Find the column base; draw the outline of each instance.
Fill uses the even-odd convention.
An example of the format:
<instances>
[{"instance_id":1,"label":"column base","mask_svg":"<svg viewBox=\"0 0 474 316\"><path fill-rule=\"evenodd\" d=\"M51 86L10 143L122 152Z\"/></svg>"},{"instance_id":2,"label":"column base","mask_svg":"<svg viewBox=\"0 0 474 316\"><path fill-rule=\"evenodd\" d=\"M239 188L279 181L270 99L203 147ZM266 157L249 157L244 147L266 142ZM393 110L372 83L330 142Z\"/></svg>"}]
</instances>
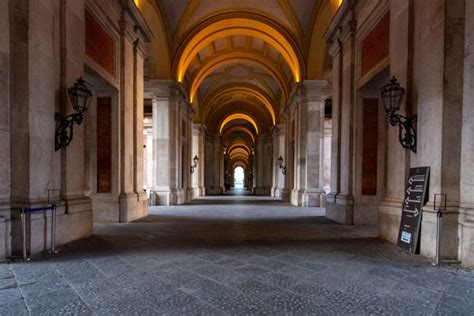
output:
<instances>
[{"instance_id":1,"label":"column base","mask_svg":"<svg viewBox=\"0 0 474 316\"><path fill-rule=\"evenodd\" d=\"M303 195L304 191L295 189L296 190L292 190L290 194L290 203L295 206L302 206L303 204Z\"/></svg>"},{"instance_id":2,"label":"column base","mask_svg":"<svg viewBox=\"0 0 474 316\"><path fill-rule=\"evenodd\" d=\"M260 195L262 196L267 195L265 196L270 196L271 192L271 188L269 187L257 187L254 190L254 194L256 195Z\"/></svg>"},{"instance_id":3,"label":"column base","mask_svg":"<svg viewBox=\"0 0 474 316\"><path fill-rule=\"evenodd\" d=\"M11 256L11 207L8 199L7 201L0 201L0 240L5 241L0 244L0 262L5 262L7 257Z\"/></svg>"},{"instance_id":4,"label":"column base","mask_svg":"<svg viewBox=\"0 0 474 316\"><path fill-rule=\"evenodd\" d=\"M146 192L137 193L135 192L131 192L127 193L121 193L119 197L119 223L127 223L143 217L148 214L148 201L147 197Z\"/></svg>"},{"instance_id":5,"label":"column base","mask_svg":"<svg viewBox=\"0 0 474 316\"><path fill-rule=\"evenodd\" d=\"M187 202L188 193L188 189L173 189L169 190L156 190L152 191L152 194L154 194L154 204L152 205L170 206L175 205L179 205L183 204Z\"/></svg>"},{"instance_id":6,"label":"column base","mask_svg":"<svg viewBox=\"0 0 474 316\"><path fill-rule=\"evenodd\" d=\"M458 260L458 253L459 211L459 207L448 207L445 213L443 211L442 224L440 254L440 260ZM429 258L435 259L436 255L437 219L437 212L433 209L434 205L429 203L423 208L422 224L421 222L420 254Z\"/></svg>"},{"instance_id":7,"label":"column base","mask_svg":"<svg viewBox=\"0 0 474 316\"><path fill-rule=\"evenodd\" d=\"M303 192L302 199L302 206L305 207L321 207L321 199L323 196L325 192L322 190L316 189L314 190L306 190Z\"/></svg>"},{"instance_id":8,"label":"column base","mask_svg":"<svg viewBox=\"0 0 474 316\"><path fill-rule=\"evenodd\" d=\"M350 196L336 195L331 193L327 195L326 204L326 216L327 218L342 224L353 225L353 206L354 202L352 197Z\"/></svg>"},{"instance_id":9,"label":"column base","mask_svg":"<svg viewBox=\"0 0 474 316\"><path fill-rule=\"evenodd\" d=\"M464 206L460 208L460 224L461 236L460 240L461 258L461 265L467 267L474 268L474 205L469 205L469 207Z\"/></svg>"},{"instance_id":10,"label":"column base","mask_svg":"<svg viewBox=\"0 0 474 316\"><path fill-rule=\"evenodd\" d=\"M205 190L206 195L221 195L224 191L225 190L221 187L206 187Z\"/></svg>"},{"instance_id":11,"label":"column base","mask_svg":"<svg viewBox=\"0 0 474 316\"><path fill-rule=\"evenodd\" d=\"M275 193L275 197L276 197L284 201L289 201L289 189L277 188Z\"/></svg>"}]
</instances>

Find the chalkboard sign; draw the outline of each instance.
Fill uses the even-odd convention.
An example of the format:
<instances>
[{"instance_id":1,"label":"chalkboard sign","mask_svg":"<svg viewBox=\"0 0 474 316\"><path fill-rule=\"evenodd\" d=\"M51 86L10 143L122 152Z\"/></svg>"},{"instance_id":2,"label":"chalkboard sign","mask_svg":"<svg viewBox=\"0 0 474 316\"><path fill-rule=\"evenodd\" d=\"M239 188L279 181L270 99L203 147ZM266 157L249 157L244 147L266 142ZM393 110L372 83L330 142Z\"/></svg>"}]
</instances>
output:
<instances>
[{"instance_id":1,"label":"chalkboard sign","mask_svg":"<svg viewBox=\"0 0 474 316\"><path fill-rule=\"evenodd\" d=\"M411 168L410 170L402 213L402 214L397 245L401 248L405 249L411 252L415 252L417 248L417 243L418 243L422 212L422 208L427 200L427 188L429 180L430 171L430 167L419 167L417 168Z\"/></svg>"}]
</instances>

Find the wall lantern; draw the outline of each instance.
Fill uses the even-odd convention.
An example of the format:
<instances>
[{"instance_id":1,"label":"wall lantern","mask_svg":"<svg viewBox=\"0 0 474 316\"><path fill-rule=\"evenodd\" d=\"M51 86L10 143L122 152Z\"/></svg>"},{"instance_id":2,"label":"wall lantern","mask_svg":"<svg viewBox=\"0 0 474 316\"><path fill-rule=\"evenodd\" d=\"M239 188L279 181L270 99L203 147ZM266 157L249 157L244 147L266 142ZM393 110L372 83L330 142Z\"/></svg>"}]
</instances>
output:
<instances>
[{"instance_id":1,"label":"wall lantern","mask_svg":"<svg viewBox=\"0 0 474 316\"><path fill-rule=\"evenodd\" d=\"M286 168L283 164L284 160L281 155L278 159L279 168L281 169L283 175L286 175Z\"/></svg>"},{"instance_id":2,"label":"wall lantern","mask_svg":"<svg viewBox=\"0 0 474 316\"><path fill-rule=\"evenodd\" d=\"M199 161L199 159L197 155L195 155L193 159L193 164L190 169L192 175L194 173L195 169L196 168L197 168Z\"/></svg>"},{"instance_id":3,"label":"wall lantern","mask_svg":"<svg viewBox=\"0 0 474 316\"><path fill-rule=\"evenodd\" d=\"M407 117L394 113L399 111L405 95L405 90L398 82L394 75L387 85L382 88L381 93L382 102L386 112L389 117L391 126L399 125L399 141L403 148L409 149L416 153L416 144L417 140L416 131L416 116Z\"/></svg>"},{"instance_id":4,"label":"wall lantern","mask_svg":"<svg viewBox=\"0 0 474 316\"><path fill-rule=\"evenodd\" d=\"M62 113L55 113L55 119L59 124L55 134L55 151L67 147L71 143L73 136L73 128L74 124L80 125L82 123L84 114L89 108L92 98L92 94L82 78L79 78L73 86L68 89L68 94L74 109L76 113L71 114L63 118Z\"/></svg>"}]
</instances>

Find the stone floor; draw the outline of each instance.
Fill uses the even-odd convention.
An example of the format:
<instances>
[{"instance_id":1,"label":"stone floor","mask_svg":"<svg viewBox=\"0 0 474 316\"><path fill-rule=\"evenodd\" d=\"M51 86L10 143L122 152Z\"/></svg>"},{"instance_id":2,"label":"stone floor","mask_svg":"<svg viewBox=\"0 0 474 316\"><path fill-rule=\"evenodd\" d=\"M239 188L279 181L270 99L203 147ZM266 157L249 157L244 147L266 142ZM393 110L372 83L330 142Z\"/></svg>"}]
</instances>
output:
<instances>
[{"instance_id":1,"label":"stone floor","mask_svg":"<svg viewBox=\"0 0 474 316\"><path fill-rule=\"evenodd\" d=\"M242 315L265 314L269 315L346 314L474 314L474 272L453 267L434 267L422 257L407 254L388 244L374 238L376 231L371 227L341 226L324 218L323 209L295 208L268 198L227 196L202 199L185 206L151 208L149 217L130 224L97 225L92 238L67 245L55 256L34 258L32 262L16 262L0 265L0 315L44 314L119 315Z\"/></svg>"}]
</instances>

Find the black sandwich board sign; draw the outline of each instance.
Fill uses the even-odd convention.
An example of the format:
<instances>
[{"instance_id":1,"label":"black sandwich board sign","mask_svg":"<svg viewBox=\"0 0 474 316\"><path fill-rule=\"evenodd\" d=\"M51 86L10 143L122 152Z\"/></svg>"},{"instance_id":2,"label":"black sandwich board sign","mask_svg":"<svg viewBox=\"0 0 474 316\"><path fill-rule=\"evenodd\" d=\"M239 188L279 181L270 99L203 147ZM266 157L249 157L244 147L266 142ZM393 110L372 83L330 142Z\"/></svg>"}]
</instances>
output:
<instances>
[{"instance_id":1,"label":"black sandwich board sign","mask_svg":"<svg viewBox=\"0 0 474 316\"><path fill-rule=\"evenodd\" d=\"M401 248L405 249L411 252L415 252L417 248L423 206L427 203L427 188L429 181L430 171L430 167L419 167L410 169L403 207L397 245Z\"/></svg>"}]
</instances>

